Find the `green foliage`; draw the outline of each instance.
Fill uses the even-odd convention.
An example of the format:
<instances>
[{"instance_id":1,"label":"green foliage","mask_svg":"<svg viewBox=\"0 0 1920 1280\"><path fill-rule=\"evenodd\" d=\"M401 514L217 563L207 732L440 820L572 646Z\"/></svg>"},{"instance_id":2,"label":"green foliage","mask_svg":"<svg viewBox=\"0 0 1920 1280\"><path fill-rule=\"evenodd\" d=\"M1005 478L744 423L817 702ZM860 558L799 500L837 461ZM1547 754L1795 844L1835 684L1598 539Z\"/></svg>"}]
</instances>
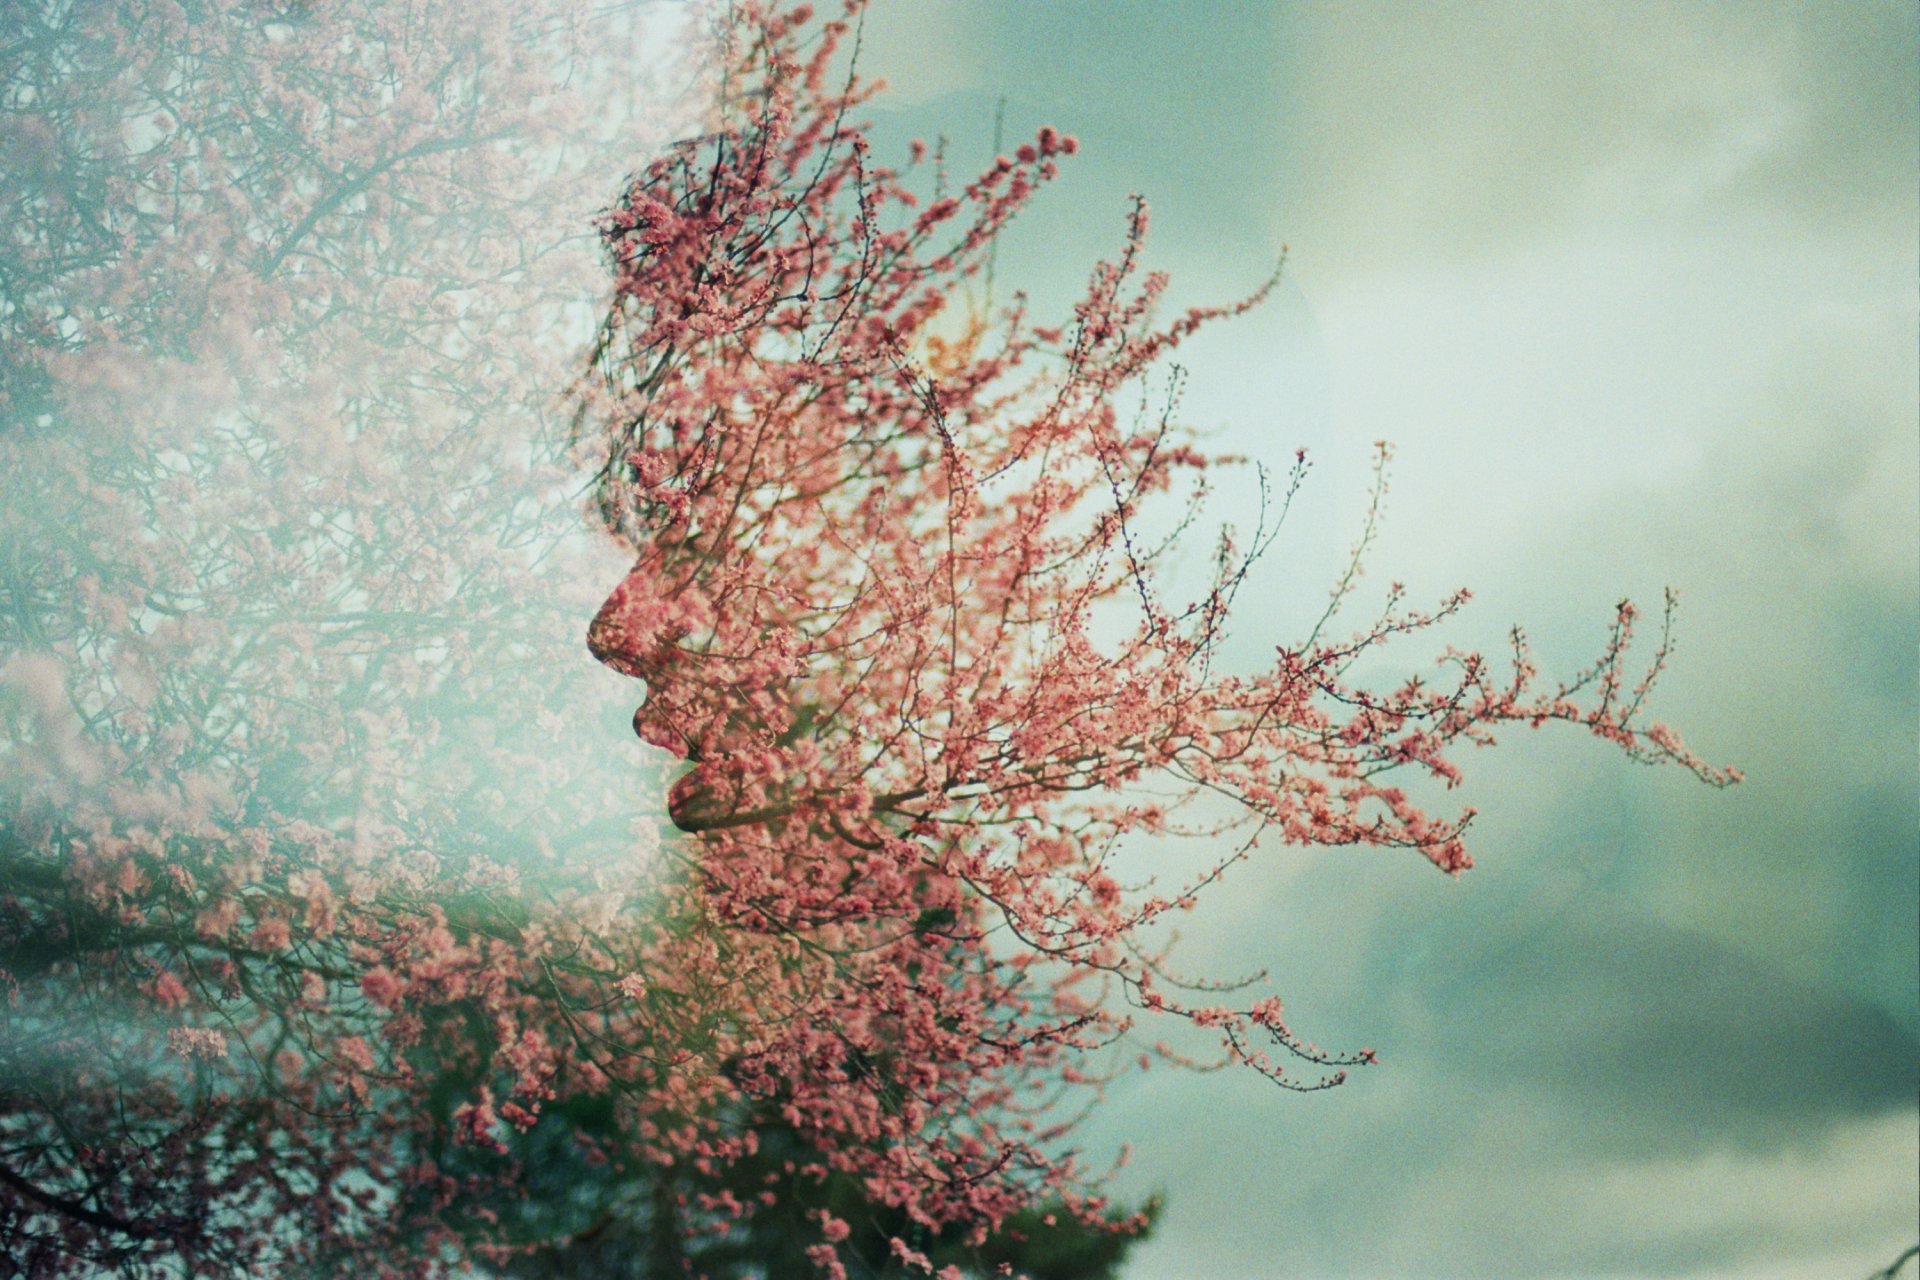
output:
<instances>
[{"instance_id":1,"label":"green foliage","mask_svg":"<svg viewBox=\"0 0 1920 1280\"><path fill-rule=\"evenodd\" d=\"M817 1274L804 1250L819 1242L821 1213L846 1222L851 1230L839 1253L851 1280L914 1280L927 1274L895 1257L891 1243L896 1237L928 1258L936 1270L953 1265L969 1278L1014 1274L1036 1280L1116 1280L1130 1251L1146 1236L1089 1226L1058 1205L1018 1213L976 1245L959 1229L930 1232L901 1210L874 1202L858 1177L835 1173L819 1179L798 1170L820 1156L767 1107L742 1121L760 1135L758 1154L703 1175L689 1164L668 1168L601 1163L589 1155L620 1122L617 1108L603 1097L570 1100L551 1111L513 1146L526 1196L511 1208L510 1234L547 1242L501 1268L504 1274L529 1280L653 1280L660 1276L700 1275L715 1280L768 1280ZM728 1199L759 1202L752 1214L717 1231L727 1214L711 1207ZM1116 1224L1131 1214L1115 1211L1107 1219Z\"/></svg>"}]
</instances>

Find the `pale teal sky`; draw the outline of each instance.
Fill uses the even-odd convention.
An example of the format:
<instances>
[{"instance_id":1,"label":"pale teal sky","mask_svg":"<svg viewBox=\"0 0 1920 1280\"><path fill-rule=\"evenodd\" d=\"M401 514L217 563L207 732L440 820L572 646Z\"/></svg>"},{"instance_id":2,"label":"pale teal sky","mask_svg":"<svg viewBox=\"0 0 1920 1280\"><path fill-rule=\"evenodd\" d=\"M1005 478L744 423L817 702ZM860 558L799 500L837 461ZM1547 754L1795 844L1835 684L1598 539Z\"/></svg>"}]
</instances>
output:
<instances>
[{"instance_id":1,"label":"pale teal sky","mask_svg":"<svg viewBox=\"0 0 1920 1280\"><path fill-rule=\"evenodd\" d=\"M1193 967L1271 964L1295 1020L1327 1044L1373 1043L1386 1063L1333 1095L1288 1098L1253 1080L1155 1074L1119 1089L1090 1137L1138 1149L1123 1189L1170 1193L1164 1224L1129 1272L1137 1280L1219 1276L1850 1276L1887 1263L1915 1234L1920 1044L1920 797L1915 767L1920 704L1920 438L1915 297L1920 34L1907 4L1294 5L1158 0L875 0L862 65L895 86L873 109L882 141L947 134L955 156L985 157L999 98L1011 137L1048 122L1080 136L1084 152L1014 233L999 278L1058 301L1117 240L1127 192L1146 193L1157 217L1151 263L1174 272L1178 302L1218 300L1259 282L1283 241L1291 246L1286 288L1266 310L1192 348L1190 410L1227 447L1278 460L1303 443L1321 460L1311 490L1241 622L1242 660L1256 663L1312 609L1357 520L1368 441L1389 436L1401 451L1378 571L1430 596L1469 584L1480 603L1447 640L1495 646L1511 621L1529 624L1550 667L1566 672L1596 649L1614 599L1684 591L1680 654L1657 707L1712 758L1744 766L1750 782L1727 794L1627 765L1590 740L1522 736L1470 764L1481 867L1456 885L1409 859L1277 851L1193 923Z\"/></svg>"}]
</instances>

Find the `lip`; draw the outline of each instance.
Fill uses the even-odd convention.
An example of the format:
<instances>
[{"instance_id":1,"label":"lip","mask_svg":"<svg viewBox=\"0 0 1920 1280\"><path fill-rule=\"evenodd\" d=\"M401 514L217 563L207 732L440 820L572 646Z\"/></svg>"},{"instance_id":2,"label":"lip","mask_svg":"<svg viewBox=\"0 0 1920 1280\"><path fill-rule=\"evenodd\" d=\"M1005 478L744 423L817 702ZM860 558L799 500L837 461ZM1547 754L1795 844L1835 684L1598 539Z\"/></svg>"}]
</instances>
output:
<instances>
[{"instance_id":1,"label":"lip","mask_svg":"<svg viewBox=\"0 0 1920 1280\"><path fill-rule=\"evenodd\" d=\"M619 643L624 638L616 634L610 636L589 631L587 645L590 653L598 662L624 676L644 680L646 675L643 664L630 648Z\"/></svg>"},{"instance_id":2,"label":"lip","mask_svg":"<svg viewBox=\"0 0 1920 1280\"><path fill-rule=\"evenodd\" d=\"M623 676L646 683L646 671L631 636L618 622L618 610L622 600L622 593L616 590L603 605L586 631L586 648L596 661ZM629 724L637 738L648 741L641 725L645 707L644 700L636 706Z\"/></svg>"}]
</instances>

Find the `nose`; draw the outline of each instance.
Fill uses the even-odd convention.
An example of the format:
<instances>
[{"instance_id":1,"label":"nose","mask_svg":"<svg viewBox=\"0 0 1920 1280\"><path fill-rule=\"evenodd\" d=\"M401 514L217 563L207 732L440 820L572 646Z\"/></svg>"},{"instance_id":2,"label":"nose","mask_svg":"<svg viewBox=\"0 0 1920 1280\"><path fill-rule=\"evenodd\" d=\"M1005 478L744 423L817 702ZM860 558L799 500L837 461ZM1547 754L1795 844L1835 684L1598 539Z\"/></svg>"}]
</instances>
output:
<instances>
[{"instance_id":1,"label":"nose","mask_svg":"<svg viewBox=\"0 0 1920 1280\"><path fill-rule=\"evenodd\" d=\"M644 679L645 673L642 652L645 640L643 633L639 593L636 586L636 575L629 573L611 592L588 627L586 641L588 650L595 659L621 674Z\"/></svg>"}]
</instances>

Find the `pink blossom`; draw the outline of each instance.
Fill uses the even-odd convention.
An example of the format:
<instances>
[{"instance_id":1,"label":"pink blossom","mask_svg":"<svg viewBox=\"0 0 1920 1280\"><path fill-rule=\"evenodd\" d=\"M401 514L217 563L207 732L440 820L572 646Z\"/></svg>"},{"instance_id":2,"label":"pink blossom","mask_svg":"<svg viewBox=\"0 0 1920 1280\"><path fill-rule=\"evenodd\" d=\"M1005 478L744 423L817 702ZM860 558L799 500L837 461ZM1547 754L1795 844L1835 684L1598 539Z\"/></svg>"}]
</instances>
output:
<instances>
[{"instance_id":1,"label":"pink blossom","mask_svg":"<svg viewBox=\"0 0 1920 1280\"><path fill-rule=\"evenodd\" d=\"M286 949L291 943L291 931L286 921L270 917L259 922L249 935L249 945L259 951L272 952Z\"/></svg>"},{"instance_id":2,"label":"pink blossom","mask_svg":"<svg viewBox=\"0 0 1920 1280\"><path fill-rule=\"evenodd\" d=\"M175 1027L170 1030L167 1037L169 1048L184 1060L202 1059L209 1060L224 1057L228 1050L227 1038L217 1029L194 1027Z\"/></svg>"}]
</instances>

